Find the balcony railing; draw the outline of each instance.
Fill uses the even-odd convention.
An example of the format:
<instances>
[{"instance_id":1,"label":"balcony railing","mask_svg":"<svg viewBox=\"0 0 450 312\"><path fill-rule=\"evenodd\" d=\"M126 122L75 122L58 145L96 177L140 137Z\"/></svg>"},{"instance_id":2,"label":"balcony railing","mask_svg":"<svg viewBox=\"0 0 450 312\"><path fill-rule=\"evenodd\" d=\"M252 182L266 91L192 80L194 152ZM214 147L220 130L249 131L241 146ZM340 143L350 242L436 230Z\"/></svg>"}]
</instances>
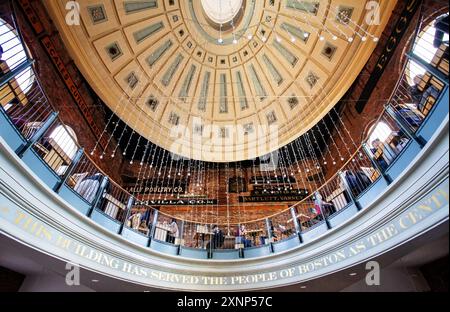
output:
<instances>
[{"instance_id":1,"label":"balcony railing","mask_svg":"<svg viewBox=\"0 0 450 312\"><path fill-rule=\"evenodd\" d=\"M17 28L8 24L8 32L0 34L0 43L7 46L9 41L14 43L3 53L9 57L3 60L0 75L1 135L31 169L35 171L44 182L81 212L103 226L135 243L158 251L191 258L233 259L258 257L289 249L309 241L344 222L369 205L397 178L426 144L448 113L448 53L448 42L442 42L430 61L415 53L420 48L425 49L431 44L420 30L415 41L391 98L369 134L354 154L335 175L306 198L282 212L264 219L232 224L220 224L202 223L177 219L141 202L108 177L89 157L76 141L60 119L40 83ZM19 48L12 38L19 39ZM17 49L17 53L6 53Z\"/></svg>"}]
</instances>

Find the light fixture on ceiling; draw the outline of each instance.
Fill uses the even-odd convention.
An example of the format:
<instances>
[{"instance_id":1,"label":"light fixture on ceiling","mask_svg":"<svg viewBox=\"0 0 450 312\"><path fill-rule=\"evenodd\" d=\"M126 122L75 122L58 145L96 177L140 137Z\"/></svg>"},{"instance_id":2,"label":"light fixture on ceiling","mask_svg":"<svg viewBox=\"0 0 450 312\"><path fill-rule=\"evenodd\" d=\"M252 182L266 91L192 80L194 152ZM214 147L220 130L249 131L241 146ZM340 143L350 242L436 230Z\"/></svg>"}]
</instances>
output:
<instances>
[{"instance_id":1,"label":"light fixture on ceiling","mask_svg":"<svg viewBox=\"0 0 450 312\"><path fill-rule=\"evenodd\" d=\"M96 279L94 279L90 280L94 283L98 283L100 281Z\"/></svg>"},{"instance_id":2,"label":"light fixture on ceiling","mask_svg":"<svg viewBox=\"0 0 450 312\"><path fill-rule=\"evenodd\" d=\"M349 276L356 276L358 274L356 273L352 272L354 273L350 273Z\"/></svg>"}]
</instances>

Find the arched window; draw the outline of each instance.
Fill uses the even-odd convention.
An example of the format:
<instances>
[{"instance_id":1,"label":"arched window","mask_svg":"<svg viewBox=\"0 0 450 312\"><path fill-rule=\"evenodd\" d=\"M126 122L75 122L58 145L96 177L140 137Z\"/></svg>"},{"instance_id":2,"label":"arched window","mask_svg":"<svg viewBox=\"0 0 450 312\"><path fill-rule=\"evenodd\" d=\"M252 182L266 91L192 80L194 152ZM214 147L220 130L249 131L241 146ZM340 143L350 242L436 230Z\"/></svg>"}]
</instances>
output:
<instances>
[{"instance_id":1,"label":"arched window","mask_svg":"<svg viewBox=\"0 0 450 312\"><path fill-rule=\"evenodd\" d=\"M13 70L19 66L27 60L27 55L24 50L25 48L14 29L6 22L2 19L0 19L0 45L3 52L0 58L0 63L2 60L4 65L0 66L2 72ZM30 90L34 81L34 76L31 67L30 68L18 74L15 79L21 91L25 94Z\"/></svg>"},{"instance_id":2,"label":"arched window","mask_svg":"<svg viewBox=\"0 0 450 312\"><path fill-rule=\"evenodd\" d=\"M380 122L373 126L369 132L371 135L370 134L368 145L372 148L374 147L372 143L378 139L382 142L386 141L388 137L389 137L393 130L387 124L383 122Z\"/></svg>"},{"instance_id":3,"label":"arched window","mask_svg":"<svg viewBox=\"0 0 450 312\"><path fill-rule=\"evenodd\" d=\"M413 49L413 53L428 63L431 63L439 47L435 47L434 43L437 30L435 26L437 20L438 21L449 14L446 14L439 17L434 21L424 28L424 30L415 44ZM418 76L426 74L426 69L415 62L411 61L408 67L410 73L408 82L411 86L415 85L414 78ZM447 33L443 33L442 42L449 42L449 36Z\"/></svg>"},{"instance_id":4,"label":"arched window","mask_svg":"<svg viewBox=\"0 0 450 312\"><path fill-rule=\"evenodd\" d=\"M59 148L71 159L73 159L78 149L77 138L75 133L72 128L67 126L65 127L60 125L51 132L50 137Z\"/></svg>"}]
</instances>

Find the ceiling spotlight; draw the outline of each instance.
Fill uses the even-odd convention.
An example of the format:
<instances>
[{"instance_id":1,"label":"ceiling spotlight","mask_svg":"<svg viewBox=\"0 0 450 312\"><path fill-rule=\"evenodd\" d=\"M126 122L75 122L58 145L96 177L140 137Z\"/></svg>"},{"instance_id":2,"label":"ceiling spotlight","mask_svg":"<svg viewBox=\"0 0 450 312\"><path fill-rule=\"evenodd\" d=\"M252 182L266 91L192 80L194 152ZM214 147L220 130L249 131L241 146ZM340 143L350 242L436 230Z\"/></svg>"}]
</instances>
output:
<instances>
[{"instance_id":1,"label":"ceiling spotlight","mask_svg":"<svg viewBox=\"0 0 450 312\"><path fill-rule=\"evenodd\" d=\"M367 41L367 37L364 36L360 39L364 42Z\"/></svg>"},{"instance_id":2,"label":"ceiling spotlight","mask_svg":"<svg viewBox=\"0 0 450 312\"><path fill-rule=\"evenodd\" d=\"M268 39L264 36L260 39L264 42L268 41L266 40Z\"/></svg>"},{"instance_id":3,"label":"ceiling spotlight","mask_svg":"<svg viewBox=\"0 0 450 312\"><path fill-rule=\"evenodd\" d=\"M92 157L94 154L93 150L90 154Z\"/></svg>"},{"instance_id":4,"label":"ceiling spotlight","mask_svg":"<svg viewBox=\"0 0 450 312\"><path fill-rule=\"evenodd\" d=\"M379 40L379 38L378 37L374 37L373 40L374 42L378 42Z\"/></svg>"},{"instance_id":5,"label":"ceiling spotlight","mask_svg":"<svg viewBox=\"0 0 450 312\"><path fill-rule=\"evenodd\" d=\"M252 40L253 36L252 34L249 34L247 37L248 40Z\"/></svg>"},{"instance_id":6,"label":"ceiling spotlight","mask_svg":"<svg viewBox=\"0 0 450 312\"><path fill-rule=\"evenodd\" d=\"M291 41L292 43L296 42L296 38L295 37L291 37Z\"/></svg>"},{"instance_id":7,"label":"ceiling spotlight","mask_svg":"<svg viewBox=\"0 0 450 312\"><path fill-rule=\"evenodd\" d=\"M306 287L308 286L302 286L299 288L304 289L308 288Z\"/></svg>"},{"instance_id":8,"label":"ceiling spotlight","mask_svg":"<svg viewBox=\"0 0 450 312\"><path fill-rule=\"evenodd\" d=\"M336 35L333 35L332 40L336 41L338 38Z\"/></svg>"},{"instance_id":9,"label":"ceiling spotlight","mask_svg":"<svg viewBox=\"0 0 450 312\"><path fill-rule=\"evenodd\" d=\"M353 42L354 38L353 40L353 37L348 37L348 42Z\"/></svg>"},{"instance_id":10,"label":"ceiling spotlight","mask_svg":"<svg viewBox=\"0 0 450 312\"><path fill-rule=\"evenodd\" d=\"M219 38L218 41L219 44L222 44L223 42L223 38Z\"/></svg>"},{"instance_id":11,"label":"ceiling spotlight","mask_svg":"<svg viewBox=\"0 0 450 312\"><path fill-rule=\"evenodd\" d=\"M324 41L325 39L325 37L324 36L320 36L319 40L320 38L320 41Z\"/></svg>"},{"instance_id":12,"label":"ceiling spotlight","mask_svg":"<svg viewBox=\"0 0 450 312\"><path fill-rule=\"evenodd\" d=\"M113 154L112 153L111 158L115 158L115 154Z\"/></svg>"},{"instance_id":13,"label":"ceiling spotlight","mask_svg":"<svg viewBox=\"0 0 450 312\"><path fill-rule=\"evenodd\" d=\"M238 42L238 40L237 39L233 39L233 44L237 44Z\"/></svg>"},{"instance_id":14,"label":"ceiling spotlight","mask_svg":"<svg viewBox=\"0 0 450 312\"><path fill-rule=\"evenodd\" d=\"M92 279L93 284L94 283L98 283L100 281L96 279Z\"/></svg>"},{"instance_id":15,"label":"ceiling spotlight","mask_svg":"<svg viewBox=\"0 0 450 312\"><path fill-rule=\"evenodd\" d=\"M130 165L133 165L133 161L130 161Z\"/></svg>"},{"instance_id":16,"label":"ceiling spotlight","mask_svg":"<svg viewBox=\"0 0 450 312\"><path fill-rule=\"evenodd\" d=\"M281 43L282 41L281 37L277 36L276 39L278 43Z\"/></svg>"},{"instance_id":17,"label":"ceiling spotlight","mask_svg":"<svg viewBox=\"0 0 450 312\"><path fill-rule=\"evenodd\" d=\"M356 273L350 273L349 276L356 276L358 274Z\"/></svg>"},{"instance_id":18,"label":"ceiling spotlight","mask_svg":"<svg viewBox=\"0 0 450 312\"><path fill-rule=\"evenodd\" d=\"M103 159L103 155L102 156L101 154L100 159Z\"/></svg>"},{"instance_id":19,"label":"ceiling spotlight","mask_svg":"<svg viewBox=\"0 0 450 312\"><path fill-rule=\"evenodd\" d=\"M309 33L306 33L305 31L304 36L305 38L309 37Z\"/></svg>"}]
</instances>

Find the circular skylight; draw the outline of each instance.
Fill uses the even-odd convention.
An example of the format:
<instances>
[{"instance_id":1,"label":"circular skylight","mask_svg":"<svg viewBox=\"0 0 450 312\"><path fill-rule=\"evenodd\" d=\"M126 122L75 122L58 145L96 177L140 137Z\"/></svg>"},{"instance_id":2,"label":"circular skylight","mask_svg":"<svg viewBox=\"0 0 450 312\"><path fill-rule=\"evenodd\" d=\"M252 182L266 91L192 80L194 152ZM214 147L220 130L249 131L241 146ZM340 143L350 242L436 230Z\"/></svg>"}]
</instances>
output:
<instances>
[{"instance_id":1,"label":"circular skylight","mask_svg":"<svg viewBox=\"0 0 450 312\"><path fill-rule=\"evenodd\" d=\"M238 14L243 4L243 0L201 0L201 3L204 10L209 19L218 24L225 24L231 22Z\"/></svg>"}]
</instances>

